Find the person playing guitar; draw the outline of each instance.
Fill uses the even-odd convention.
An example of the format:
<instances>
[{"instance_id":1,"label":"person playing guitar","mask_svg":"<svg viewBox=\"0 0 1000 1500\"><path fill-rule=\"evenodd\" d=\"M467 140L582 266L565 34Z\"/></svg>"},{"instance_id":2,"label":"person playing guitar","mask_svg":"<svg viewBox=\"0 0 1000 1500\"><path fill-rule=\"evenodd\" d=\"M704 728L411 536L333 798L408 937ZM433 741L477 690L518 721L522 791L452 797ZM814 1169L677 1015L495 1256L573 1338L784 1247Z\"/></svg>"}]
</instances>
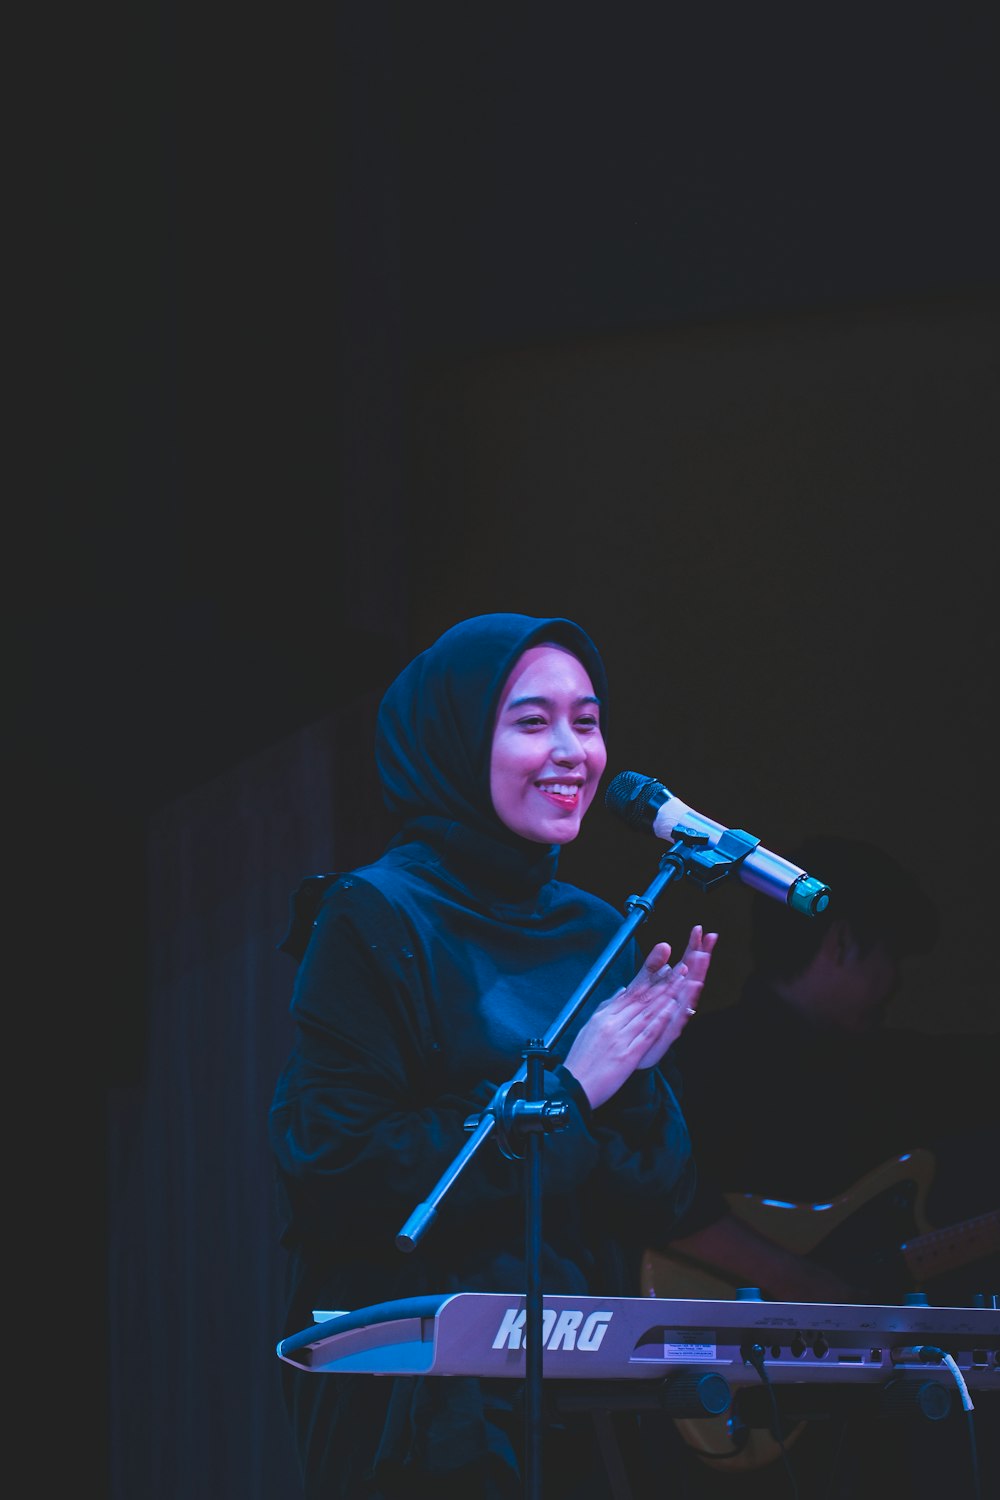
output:
<instances>
[{"instance_id":1,"label":"person playing guitar","mask_svg":"<svg viewBox=\"0 0 1000 1500\"><path fill-rule=\"evenodd\" d=\"M808 920L759 895L751 901L751 970L736 1004L702 1012L677 1045L676 1056L699 1181L695 1199L665 1251L645 1253L641 1289L646 1295L720 1297L755 1287L766 1300L892 1304L917 1290L937 1305L962 1305L1000 1288L1000 1135L996 1121L997 1036L932 1033L886 1023L888 1009L898 1010L904 965L932 951L940 935L939 913L917 880L883 849L859 840L829 835L806 839L789 857L827 882L832 894L826 911ZM712 1462L753 1463L754 1453L733 1454L731 1437L712 1442ZM687 1423L693 1447L704 1444L708 1426ZM768 1434L766 1442L749 1443L769 1460L779 1451Z\"/></svg>"}]
</instances>

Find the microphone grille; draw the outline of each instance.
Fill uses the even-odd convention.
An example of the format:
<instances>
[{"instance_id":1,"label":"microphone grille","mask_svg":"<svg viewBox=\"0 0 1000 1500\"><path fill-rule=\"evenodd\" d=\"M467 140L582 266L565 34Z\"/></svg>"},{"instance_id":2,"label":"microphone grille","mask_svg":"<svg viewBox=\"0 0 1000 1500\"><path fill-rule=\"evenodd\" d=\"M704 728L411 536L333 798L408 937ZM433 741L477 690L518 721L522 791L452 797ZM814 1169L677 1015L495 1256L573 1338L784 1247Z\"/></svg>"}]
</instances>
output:
<instances>
[{"instance_id":1,"label":"microphone grille","mask_svg":"<svg viewBox=\"0 0 1000 1500\"><path fill-rule=\"evenodd\" d=\"M631 827L638 829L651 830L655 820L657 810L671 795L663 785L654 778L631 771L623 771L613 778L605 793L605 805Z\"/></svg>"}]
</instances>

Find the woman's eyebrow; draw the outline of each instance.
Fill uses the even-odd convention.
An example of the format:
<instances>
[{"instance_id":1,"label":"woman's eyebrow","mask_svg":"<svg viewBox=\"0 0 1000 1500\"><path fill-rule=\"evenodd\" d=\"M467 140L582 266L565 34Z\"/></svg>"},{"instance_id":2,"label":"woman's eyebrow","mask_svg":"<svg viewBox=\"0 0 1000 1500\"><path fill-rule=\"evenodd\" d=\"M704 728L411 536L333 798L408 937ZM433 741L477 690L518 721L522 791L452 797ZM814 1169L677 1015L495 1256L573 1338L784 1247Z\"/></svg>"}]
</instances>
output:
<instances>
[{"instance_id":1,"label":"woman's eyebrow","mask_svg":"<svg viewBox=\"0 0 1000 1500\"><path fill-rule=\"evenodd\" d=\"M506 706L506 712L527 705L535 705L545 707L552 707L553 700L541 695L525 695L511 700ZM574 700L573 707L588 705L600 706L600 701L595 695L584 695Z\"/></svg>"}]
</instances>

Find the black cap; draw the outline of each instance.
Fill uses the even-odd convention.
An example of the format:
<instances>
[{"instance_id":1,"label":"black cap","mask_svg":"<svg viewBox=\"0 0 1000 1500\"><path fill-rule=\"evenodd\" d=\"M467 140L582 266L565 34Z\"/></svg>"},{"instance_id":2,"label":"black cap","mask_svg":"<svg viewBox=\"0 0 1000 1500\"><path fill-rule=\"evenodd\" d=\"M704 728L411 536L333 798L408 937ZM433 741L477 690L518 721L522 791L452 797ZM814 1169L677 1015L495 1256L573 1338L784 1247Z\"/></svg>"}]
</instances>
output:
<instances>
[{"instance_id":1,"label":"black cap","mask_svg":"<svg viewBox=\"0 0 1000 1500\"><path fill-rule=\"evenodd\" d=\"M834 921L846 920L863 949L870 949L877 941L885 941L899 958L930 952L940 935L940 915L916 876L887 851L867 841L828 834L814 834L802 840L786 857L830 888L830 901L825 911L804 923L772 900L755 896L752 914L752 948L756 965L766 971L787 976L800 970L819 948L824 933Z\"/></svg>"}]
</instances>

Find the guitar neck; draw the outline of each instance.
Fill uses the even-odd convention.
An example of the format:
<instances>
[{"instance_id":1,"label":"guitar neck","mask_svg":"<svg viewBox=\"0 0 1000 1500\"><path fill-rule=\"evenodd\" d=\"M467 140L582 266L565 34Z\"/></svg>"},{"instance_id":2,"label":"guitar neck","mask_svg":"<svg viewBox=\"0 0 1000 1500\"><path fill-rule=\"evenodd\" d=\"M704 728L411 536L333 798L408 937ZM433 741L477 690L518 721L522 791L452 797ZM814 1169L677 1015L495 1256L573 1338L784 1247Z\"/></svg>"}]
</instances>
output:
<instances>
[{"instance_id":1,"label":"guitar neck","mask_svg":"<svg viewBox=\"0 0 1000 1500\"><path fill-rule=\"evenodd\" d=\"M900 1247L903 1258L916 1286L936 1276L964 1266L982 1257L1000 1252L1000 1210L994 1210L953 1226L926 1232L905 1243Z\"/></svg>"}]
</instances>

